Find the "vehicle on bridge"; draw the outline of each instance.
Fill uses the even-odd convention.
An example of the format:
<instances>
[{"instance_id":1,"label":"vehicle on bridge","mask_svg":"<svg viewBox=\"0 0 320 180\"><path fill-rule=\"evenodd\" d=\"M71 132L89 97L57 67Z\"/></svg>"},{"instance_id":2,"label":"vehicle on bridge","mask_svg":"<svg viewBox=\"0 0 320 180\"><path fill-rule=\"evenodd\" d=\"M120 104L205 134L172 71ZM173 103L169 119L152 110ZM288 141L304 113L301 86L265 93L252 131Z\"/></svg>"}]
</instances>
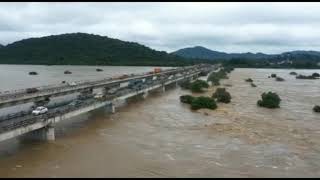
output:
<instances>
[{"instance_id":1,"label":"vehicle on bridge","mask_svg":"<svg viewBox=\"0 0 320 180\"><path fill-rule=\"evenodd\" d=\"M143 80L141 79L134 79L130 81L129 80L128 88L132 88L131 89L142 84L143 84Z\"/></svg>"},{"instance_id":2,"label":"vehicle on bridge","mask_svg":"<svg viewBox=\"0 0 320 180\"><path fill-rule=\"evenodd\" d=\"M81 105L82 101L76 99L76 100L73 101L68 105L73 106L77 107Z\"/></svg>"},{"instance_id":3,"label":"vehicle on bridge","mask_svg":"<svg viewBox=\"0 0 320 180\"><path fill-rule=\"evenodd\" d=\"M97 93L94 97L94 98L99 99L104 97L105 96L101 93Z\"/></svg>"},{"instance_id":4,"label":"vehicle on bridge","mask_svg":"<svg viewBox=\"0 0 320 180\"><path fill-rule=\"evenodd\" d=\"M34 93L40 91L36 88L27 88L26 91L28 93Z\"/></svg>"},{"instance_id":5,"label":"vehicle on bridge","mask_svg":"<svg viewBox=\"0 0 320 180\"><path fill-rule=\"evenodd\" d=\"M48 108L41 106L38 107L34 110L32 112L33 115L37 115L44 114L48 112Z\"/></svg>"},{"instance_id":6,"label":"vehicle on bridge","mask_svg":"<svg viewBox=\"0 0 320 180\"><path fill-rule=\"evenodd\" d=\"M87 93L89 94L79 94L77 98L80 100L85 100L91 98L95 97L93 96L95 95L91 94Z\"/></svg>"},{"instance_id":7,"label":"vehicle on bridge","mask_svg":"<svg viewBox=\"0 0 320 180\"><path fill-rule=\"evenodd\" d=\"M74 82L72 82L67 84L70 86L74 86L78 85Z\"/></svg>"}]
</instances>

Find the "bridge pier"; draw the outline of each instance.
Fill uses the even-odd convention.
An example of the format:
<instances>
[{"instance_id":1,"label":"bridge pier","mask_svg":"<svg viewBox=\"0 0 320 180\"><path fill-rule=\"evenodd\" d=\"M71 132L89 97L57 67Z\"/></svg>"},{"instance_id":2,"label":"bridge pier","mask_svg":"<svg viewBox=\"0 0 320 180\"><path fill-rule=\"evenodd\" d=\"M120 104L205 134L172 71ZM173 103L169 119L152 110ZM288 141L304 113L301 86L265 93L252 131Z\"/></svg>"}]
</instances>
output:
<instances>
[{"instance_id":1,"label":"bridge pier","mask_svg":"<svg viewBox=\"0 0 320 180\"><path fill-rule=\"evenodd\" d=\"M164 84L161 88L161 92L163 92L163 94L166 90L165 86Z\"/></svg>"},{"instance_id":2,"label":"bridge pier","mask_svg":"<svg viewBox=\"0 0 320 180\"><path fill-rule=\"evenodd\" d=\"M145 91L142 96L145 100L149 95L149 92L147 91Z\"/></svg>"},{"instance_id":3,"label":"bridge pier","mask_svg":"<svg viewBox=\"0 0 320 180\"><path fill-rule=\"evenodd\" d=\"M28 133L23 136L23 139L26 140L38 140L47 141L51 141L55 140L55 131L54 126L50 124L50 125L44 127Z\"/></svg>"},{"instance_id":4,"label":"bridge pier","mask_svg":"<svg viewBox=\"0 0 320 180\"><path fill-rule=\"evenodd\" d=\"M115 105L113 104L111 104L111 113L115 113L116 112L115 109Z\"/></svg>"}]
</instances>

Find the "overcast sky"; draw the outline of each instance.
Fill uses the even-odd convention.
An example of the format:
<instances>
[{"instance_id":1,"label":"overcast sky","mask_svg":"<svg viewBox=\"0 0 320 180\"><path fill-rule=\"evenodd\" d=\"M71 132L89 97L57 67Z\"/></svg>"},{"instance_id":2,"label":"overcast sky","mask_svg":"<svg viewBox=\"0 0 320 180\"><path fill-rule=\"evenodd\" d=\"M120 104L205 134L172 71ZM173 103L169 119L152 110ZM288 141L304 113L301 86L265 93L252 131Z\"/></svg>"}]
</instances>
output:
<instances>
[{"instance_id":1,"label":"overcast sky","mask_svg":"<svg viewBox=\"0 0 320 180\"><path fill-rule=\"evenodd\" d=\"M136 2L126 3L112 3L108 2L86 3L75 2L65 3L61 2L37 3L18 2L14 3L2 3L0 5L0 43L5 45L21 39L32 37L38 37L55 34L78 32L92 33L128 41L138 42L157 50L162 50L170 52L181 48L200 45L215 50L229 52L253 52L276 53L294 50L320 50L320 3L273 3L263 2L251 3L247 2L237 3L210 2L170 3L158 3L150 2L140 3Z\"/></svg>"}]
</instances>

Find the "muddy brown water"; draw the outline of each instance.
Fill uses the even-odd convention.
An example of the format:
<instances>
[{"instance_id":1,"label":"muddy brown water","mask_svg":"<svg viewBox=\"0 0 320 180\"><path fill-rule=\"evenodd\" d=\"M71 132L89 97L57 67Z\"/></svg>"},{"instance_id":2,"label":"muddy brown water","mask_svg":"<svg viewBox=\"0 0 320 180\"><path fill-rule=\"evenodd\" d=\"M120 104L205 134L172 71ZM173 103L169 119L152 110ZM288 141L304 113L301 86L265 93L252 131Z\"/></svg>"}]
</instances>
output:
<instances>
[{"instance_id":1,"label":"muddy brown water","mask_svg":"<svg viewBox=\"0 0 320 180\"><path fill-rule=\"evenodd\" d=\"M102 108L58 124L56 128L56 138L55 142L20 141L16 138L0 144L0 177L320 177L320 115L311 111L314 104L320 104L320 80L297 80L288 73L292 70L256 69L237 69L230 74L230 78L222 82L221 86L228 84L232 86L225 86L232 96L232 102L228 104L218 104L218 109L214 110L203 109L198 111L191 111L188 105L179 103L179 96L191 92L178 88L169 90L163 94L159 93L150 95L147 99L131 102L126 106L118 109L115 114L109 114ZM260 97L261 93L269 90L277 92L282 100L279 109L268 109L256 107L256 102ZM282 77L287 81L278 82L267 76L274 73ZM297 73L310 74L320 70L296 70ZM251 77L257 87L252 87L244 79ZM193 95L211 95L215 88L210 88L207 93Z\"/></svg>"}]
</instances>

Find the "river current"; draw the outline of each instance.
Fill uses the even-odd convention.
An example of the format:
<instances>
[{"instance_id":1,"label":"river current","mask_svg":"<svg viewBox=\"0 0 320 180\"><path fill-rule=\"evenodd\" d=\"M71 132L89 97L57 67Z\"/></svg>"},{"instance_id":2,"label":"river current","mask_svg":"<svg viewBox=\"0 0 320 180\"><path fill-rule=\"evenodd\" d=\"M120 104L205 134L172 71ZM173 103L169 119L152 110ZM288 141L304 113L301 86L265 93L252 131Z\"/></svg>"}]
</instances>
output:
<instances>
[{"instance_id":1,"label":"river current","mask_svg":"<svg viewBox=\"0 0 320 180\"><path fill-rule=\"evenodd\" d=\"M17 138L0 143L0 177L320 177L320 115L313 112L312 107L316 104L320 104L320 80L299 80L289 74L290 70L262 69L235 69L221 84L231 93L232 99L230 104L218 104L218 109L191 111L188 105L179 103L179 95L191 94L190 91L177 88L169 89L164 93L150 94L147 99L129 102L126 106L117 109L116 114L110 114L102 108L57 124L56 129L56 138L55 142L21 141ZM1 89L22 88L28 85L45 85L45 82L60 82L66 67L60 66L36 68L29 66L25 69L21 66L14 67L14 72L7 67L0 66ZM277 92L282 100L279 109L267 109L258 107L256 103L262 93L268 91ZM103 76L94 71L96 67L80 67L66 66L73 72L71 80ZM104 67L103 75L151 71L154 67ZM32 68L40 74L36 78L41 79L42 83L31 80L27 74ZM320 70L294 70L299 74L309 75ZM281 83L267 76L274 73L286 80ZM252 78L257 87L251 87L249 83L245 82L245 78ZM211 87L206 93L193 95L197 96L203 95L210 96L215 89ZM9 82L3 75L11 77Z\"/></svg>"}]
</instances>

